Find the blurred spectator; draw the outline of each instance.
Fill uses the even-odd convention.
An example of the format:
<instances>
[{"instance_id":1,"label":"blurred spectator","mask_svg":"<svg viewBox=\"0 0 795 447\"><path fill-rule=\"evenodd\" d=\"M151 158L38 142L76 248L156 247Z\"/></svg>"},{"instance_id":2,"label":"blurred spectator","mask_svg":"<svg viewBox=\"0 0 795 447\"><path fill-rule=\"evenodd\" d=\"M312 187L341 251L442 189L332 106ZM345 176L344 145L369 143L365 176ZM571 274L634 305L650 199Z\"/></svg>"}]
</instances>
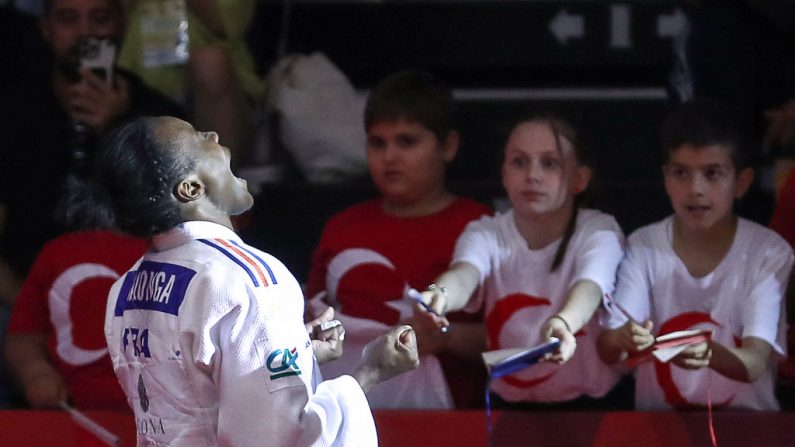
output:
<instances>
[{"instance_id":1,"label":"blurred spectator","mask_svg":"<svg viewBox=\"0 0 795 447\"><path fill-rule=\"evenodd\" d=\"M119 0L49 0L39 24L46 46L40 47L42 51L49 49L49 54L38 52L20 55L17 60L31 62L17 67L22 74L6 89L0 111L0 130L4 136L4 149L0 155L0 215L4 218L1 227L0 262L10 274L2 284L0 295L11 301L20 282L44 242L64 231L54 221L53 212L68 172L81 173L90 162L97 140L113 127L133 117L144 115L180 115L180 108L167 98L148 88L135 75L123 70L116 70L113 82L109 84L87 69L79 69L78 44L89 37L105 38L119 43L125 24Z\"/></svg>"},{"instance_id":2,"label":"blurred spectator","mask_svg":"<svg viewBox=\"0 0 795 447\"><path fill-rule=\"evenodd\" d=\"M445 186L446 165L454 159L458 149L459 137L453 126L453 102L451 92L440 79L423 72L405 71L386 77L370 92L365 110L366 151L370 174L382 197L352 206L328 220L313 258L307 288L307 297L314 297L307 309L318 314L329 305L336 307L336 316L347 328L343 359L320 366L325 378L333 378L352 371L365 344L389 330L395 323L411 321L414 302L406 297L408 287L423 290L450 262L456 239L468 222L490 212L488 207L472 200L454 196ZM445 334L435 331L417 332L421 363L418 369L380 384L367 393L371 408L430 408L441 409L474 407L480 404L485 384L484 370L479 357L485 347L486 337L481 315L453 315L454 329Z\"/></svg>"},{"instance_id":3,"label":"blurred spectator","mask_svg":"<svg viewBox=\"0 0 795 447\"><path fill-rule=\"evenodd\" d=\"M47 243L40 253L18 296L12 313L4 348L9 370L20 386L27 404L33 408L57 408L60 402L67 402L80 409L96 409L129 410L125 396L114 374L103 331L103 326L108 293L112 285L145 251L146 242L109 231L91 230L65 234Z\"/></svg>"},{"instance_id":4,"label":"blurred spectator","mask_svg":"<svg viewBox=\"0 0 795 447\"><path fill-rule=\"evenodd\" d=\"M54 210L68 173L84 169L90 161L97 140L114 126L130 118L142 115L181 114L179 107L165 97L147 88L139 78L124 70L116 70L113 84L108 84L89 71L78 69L78 43L89 37L106 38L118 43L125 26L120 0L50 0L44 3L44 14L37 24L35 19L10 9L2 9L0 32L5 66L2 74L3 100L0 106L0 131L4 137L0 154L0 303L0 333L5 334L5 311L14 301L24 276L43 244L63 231L54 219ZM0 389L0 407L4 400ZM0 383L4 373L0 366Z\"/></svg>"},{"instance_id":5,"label":"blurred spectator","mask_svg":"<svg viewBox=\"0 0 795 447\"><path fill-rule=\"evenodd\" d=\"M199 129L213 129L221 135L226 145L234 154L232 158L239 164L245 163L249 157L256 111L263 94L263 80L255 73L255 64L243 38L255 6L255 0L140 0L131 0L129 25L119 63L141 76L146 83L184 105L193 124Z\"/></svg>"},{"instance_id":6,"label":"blurred spectator","mask_svg":"<svg viewBox=\"0 0 795 447\"><path fill-rule=\"evenodd\" d=\"M751 188L746 199L741 202L740 212L761 223L767 223L772 211L771 227L793 244L793 222L792 183L795 172L792 168L795 157L795 3L790 0L689 0L686 4L688 26L679 47L677 69L674 73L672 87L678 100L707 97L718 98L745 107L756 115L760 150L757 154L757 162L766 157L765 163L773 172L761 170L759 174L761 184ZM783 409L795 408L795 359L789 357L780 364L778 396ZM788 298L790 328L788 338L795 342L795 333L792 329L792 286ZM790 186L783 185L789 177Z\"/></svg>"}]
</instances>

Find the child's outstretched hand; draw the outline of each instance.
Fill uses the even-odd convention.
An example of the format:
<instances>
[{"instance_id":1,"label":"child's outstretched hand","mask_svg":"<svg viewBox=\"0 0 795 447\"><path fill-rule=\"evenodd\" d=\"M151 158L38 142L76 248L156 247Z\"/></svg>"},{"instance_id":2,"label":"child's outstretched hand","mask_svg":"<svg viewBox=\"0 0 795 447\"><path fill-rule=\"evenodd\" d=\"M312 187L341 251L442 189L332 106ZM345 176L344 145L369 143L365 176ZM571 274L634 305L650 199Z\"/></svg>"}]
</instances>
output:
<instances>
[{"instance_id":1,"label":"child's outstretched hand","mask_svg":"<svg viewBox=\"0 0 795 447\"><path fill-rule=\"evenodd\" d=\"M543 358L542 361L551 362L562 364L566 363L575 353L577 345L575 336L561 319L557 318L551 318L541 327L540 334L542 340L547 340L551 337L557 337L560 341L560 345L556 351Z\"/></svg>"},{"instance_id":2,"label":"child's outstretched hand","mask_svg":"<svg viewBox=\"0 0 795 447\"><path fill-rule=\"evenodd\" d=\"M425 319L427 324L431 324L440 330L445 331L450 325L449 321L444 315L447 307L446 294L432 290L427 290L420 293L423 304L419 303L415 304L415 318L421 318Z\"/></svg>"},{"instance_id":3,"label":"child's outstretched hand","mask_svg":"<svg viewBox=\"0 0 795 447\"><path fill-rule=\"evenodd\" d=\"M705 342L694 344L688 347L674 358L672 361L675 365L688 369L698 369L710 366L709 365L712 354L710 343L705 341Z\"/></svg>"}]
</instances>

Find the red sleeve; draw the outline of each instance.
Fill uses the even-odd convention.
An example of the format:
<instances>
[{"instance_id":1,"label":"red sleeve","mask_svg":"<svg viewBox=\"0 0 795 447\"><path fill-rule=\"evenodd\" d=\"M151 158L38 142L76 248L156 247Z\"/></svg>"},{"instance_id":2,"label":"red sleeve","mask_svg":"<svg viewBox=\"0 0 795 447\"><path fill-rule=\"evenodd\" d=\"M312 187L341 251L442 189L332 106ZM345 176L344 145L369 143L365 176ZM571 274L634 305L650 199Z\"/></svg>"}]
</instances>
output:
<instances>
[{"instance_id":1,"label":"red sleeve","mask_svg":"<svg viewBox=\"0 0 795 447\"><path fill-rule=\"evenodd\" d=\"M48 301L48 295L53 280L50 269L50 260L53 253L45 246L36 259L23 284L22 288L15 301L8 327L8 333L32 334L37 333L50 333L50 323Z\"/></svg>"}]
</instances>

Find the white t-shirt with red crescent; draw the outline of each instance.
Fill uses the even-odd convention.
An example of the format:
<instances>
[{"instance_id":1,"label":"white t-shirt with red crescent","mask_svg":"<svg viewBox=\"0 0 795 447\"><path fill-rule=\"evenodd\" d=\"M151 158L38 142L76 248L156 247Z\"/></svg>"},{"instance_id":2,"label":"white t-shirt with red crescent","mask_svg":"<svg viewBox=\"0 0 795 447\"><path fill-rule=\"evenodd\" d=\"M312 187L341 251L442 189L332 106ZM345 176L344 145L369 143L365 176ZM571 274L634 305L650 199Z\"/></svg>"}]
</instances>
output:
<instances>
[{"instance_id":1,"label":"white t-shirt with red crescent","mask_svg":"<svg viewBox=\"0 0 795 447\"><path fill-rule=\"evenodd\" d=\"M727 254L714 270L704 277L694 278L672 248L672 217L639 229L629 237L627 255L620 268L615 298L636 321L653 320L655 336L679 330L700 328L712 330L712 340L728 346L739 346L742 338L752 336L768 342L775 352L770 358L768 370L754 383L742 383L727 378L710 369L688 370L656 361L647 362L639 366L636 373L636 408L640 410L663 410L705 407L710 397L714 407L740 409L775 410L779 407L774 395L775 366L779 356L785 355L784 293L793 263L793 254L788 244L773 231L745 219L739 219L734 240ZM605 327L616 328L626 323L627 318L616 310L603 313L602 323Z\"/></svg>"},{"instance_id":2,"label":"white t-shirt with red crescent","mask_svg":"<svg viewBox=\"0 0 795 447\"><path fill-rule=\"evenodd\" d=\"M605 293L613 290L616 270L623 255L623 235L615 219L609 215L592 209L580 209L577 216L576 227L570 240L562 264L554 271L549 271L561 239L541 249L530 249L516 227L513 210L491 217L484 217L469 224L457 243L452 263L466 262L476 267L480 273L480 287L467 306L467 310L475 310L485 303L489 349L531 347L540 344L540 327L562 307L572 286L580 280L593 280ZM596 351L596 338L600 329L596 317L577 333L577 349L573 357L564 365L542 363L492 382L492 390L508 401L561 402L584 396L603 397L618 381L619 373L601 361Z\"/></svg>"}]
</instances>

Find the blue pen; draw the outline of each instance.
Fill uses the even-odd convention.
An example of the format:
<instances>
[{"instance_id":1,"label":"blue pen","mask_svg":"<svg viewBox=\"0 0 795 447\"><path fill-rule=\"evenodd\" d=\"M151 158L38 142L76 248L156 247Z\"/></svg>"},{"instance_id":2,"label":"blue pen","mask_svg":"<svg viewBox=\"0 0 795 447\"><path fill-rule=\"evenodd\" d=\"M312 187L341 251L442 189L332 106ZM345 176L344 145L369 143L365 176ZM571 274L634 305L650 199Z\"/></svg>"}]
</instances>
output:
<instances>
[{"instance_id":1,"label":"blue pen","mask_svg":"<svg viewBox=\"0 0 795 447\"><path fill-rule=\"evenodd\" d=\"M406 294L409 298L413 300L419 304L428 312L439 317L443 317L436 312L433 308L424 301L422 295L417 290L413 288L409 288ZM441 328L441 332L447 332L449 326Z\"/></svg>"}]
</instances>

